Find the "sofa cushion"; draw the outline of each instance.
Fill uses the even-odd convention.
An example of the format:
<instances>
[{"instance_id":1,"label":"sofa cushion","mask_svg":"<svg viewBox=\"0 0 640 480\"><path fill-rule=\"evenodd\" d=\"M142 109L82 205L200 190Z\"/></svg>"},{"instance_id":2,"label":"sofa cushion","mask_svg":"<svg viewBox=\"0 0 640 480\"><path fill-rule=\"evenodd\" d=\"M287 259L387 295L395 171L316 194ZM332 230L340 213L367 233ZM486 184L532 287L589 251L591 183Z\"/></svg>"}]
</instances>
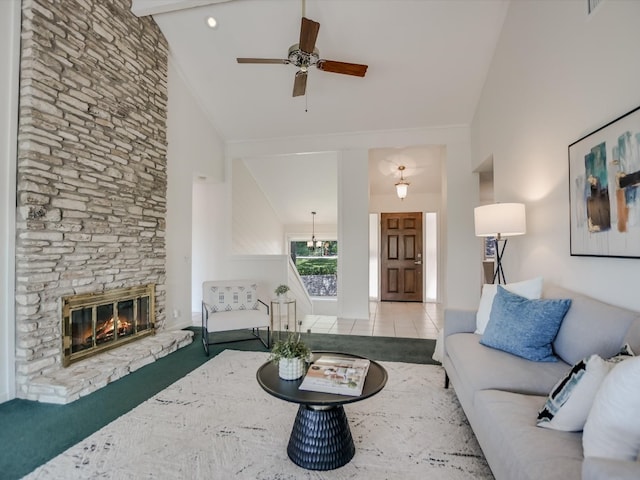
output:
<instances>
[{"instance_id":1,"label":"sofa cushion","mask_svg":"<svg viewBox=\"0 0 640 480\"><path fill-rule=\"evenodd\" d=\"M445 354L450 357L452 364L456 366L460 377L460 388L473 392L484 389L494 389L507 390L527 394L542 395L546 397L558 380L569 370L570 366L562 362L532 362L505 352L484 346L479 343L481 336L470 333L459 333L445 337Z\"/></svg>"},{"instance_id":2,"label":"sofa cushion","mask_svg":"<svg viewBox=\"0 0 640 480\"><path fill-rule=\"evenodd\" d=\"M588 457L584 459L582 467L582 480L638 480L640 477L640 462L625 461L606 459L594 457Z\"/></svg>"},{"instance_id":3,"label":"sofa cushion","mask_svg":"<svg viewBox=\"0 0 640 480\"><path fill-rule=\"evenodd\" d=\"M479 334L483 334L489 321L492 307L495 296L497 292L497 284L483 284L481 297L476 315L476 329L475 333ZM536 278L524 281L507 284L503 287L511 292L529 299L537 299L541 298L543 281L543 277L536 277Z\"/></svg>"},{"instance_id":4,"label":"sofa cushion","mask_svg":"<svg viewBox=\"0 0 640 480\"><path fill-rule=\"evenodd\" d=\"M571 307L565 316L553 344L554 352L565 362L572 365L585 358L595 353L604 358L609 358L617 354L621 347L631 324L640 315L636 312L610 305L589 297L555 286L545 285L543 298L568 298L572 300ZM632 349L635 344L631 343Z\"/></svg>"},{"instance_id":5,"label":"sofa cushion","mask_svg":"<svg viewBox=\"0 0 640 480\"><path fill-rule=\"evenodd\" d=\"M583 457L580 433L555 431L536 427L536 414L545 401L545 396L522 395L510 392L494 390L484 390L476 393L474 404L474 431L481 445L491 469L497 479L521 480L560 479L580 479Z\"/></svg>"},{"instance_id":6,"label":"sofa cushion","mask_svg":"<svg viewBox=\"0 0 640 480\"><path fill-rule=\"evenodd\" d=\"M599 389L584 427L583 442L585 457L597 457L613 459L636 461L640 453L640 357L636 357L617 364L605 379Z\"/></svg>"},{"instance_id":7,"label":"sofa cushion","mask_svg":"<svg viewBox=\"0 0 640 480\"><path fill-rule=\"evenodd\" d=\"M557 361L551 346L565 314L569 308L572 300L562 299L551 299L531 300L513 293L498 285L497 292L492 308L489 322L480 342L484 345L502 350L533 361L550 362Z\"/></svg>"}]
</instances>

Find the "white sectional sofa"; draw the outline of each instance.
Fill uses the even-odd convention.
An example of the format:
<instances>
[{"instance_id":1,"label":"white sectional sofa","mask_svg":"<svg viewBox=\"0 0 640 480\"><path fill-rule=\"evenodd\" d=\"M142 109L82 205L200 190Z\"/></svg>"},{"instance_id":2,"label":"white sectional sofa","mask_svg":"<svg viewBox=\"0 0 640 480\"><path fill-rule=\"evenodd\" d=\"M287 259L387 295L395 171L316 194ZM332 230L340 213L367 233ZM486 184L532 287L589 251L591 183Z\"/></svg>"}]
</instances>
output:
<instances>
[{"instance_id":1,"label":"white sectional sofa","mask_svg":"<svg viewBox=\"0 0 640 480\"><path fill-rule=\"evenodd\" d=\"M528 360L481 344L482 335L476 333L476 311L446 310L445 315L443 351L443 366L472 427L495 477L499 480L596 479L640 479L640 461L627 461L583 456L583 432L560 431L537 426L537 417L553 388L575 363L595 353L605 359L616 355L627 342L636 353L640 352L640 313L609 305L594 299L559 287L545 287L542 298L571 299L571 303L553 343L553 350L560 360L556 362L540 362Z\"/></svg>"}]
</instances>

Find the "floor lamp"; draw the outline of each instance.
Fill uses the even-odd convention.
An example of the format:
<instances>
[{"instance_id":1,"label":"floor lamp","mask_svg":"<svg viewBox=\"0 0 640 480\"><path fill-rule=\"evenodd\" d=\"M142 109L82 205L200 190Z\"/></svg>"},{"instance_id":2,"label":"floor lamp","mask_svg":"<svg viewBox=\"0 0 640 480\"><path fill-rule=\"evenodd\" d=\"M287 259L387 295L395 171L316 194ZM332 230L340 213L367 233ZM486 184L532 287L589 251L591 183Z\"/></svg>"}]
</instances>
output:
<instances>
[{"instance_id":1,"label":"floor lamp","mask_svg":"<svg viewBox=\"0 0 640 480\"><path fill-rule=\"evenodd\" d=\"M496 259L495 272L493 278L493 283L506 284L506 281L502 265L502 261L507 241L506 237L525 234L526 232L526 223L525 208L524 204L516 203L497 203L474 208L475 235L481 237L493 237L495 242L495 251ZM503 242L501 248L499 242Z\"/></svg>"}]
</instances>

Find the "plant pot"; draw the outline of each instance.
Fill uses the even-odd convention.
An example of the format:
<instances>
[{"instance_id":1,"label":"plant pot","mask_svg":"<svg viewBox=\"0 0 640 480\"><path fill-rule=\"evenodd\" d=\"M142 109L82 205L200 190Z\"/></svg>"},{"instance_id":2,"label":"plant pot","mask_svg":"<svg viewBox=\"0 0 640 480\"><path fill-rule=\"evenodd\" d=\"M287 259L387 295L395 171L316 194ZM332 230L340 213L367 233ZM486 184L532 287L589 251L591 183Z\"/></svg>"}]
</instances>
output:
<instances>
[{"instance_id":1,"label":"plant pot","mask_svg":"<svg viewBox=\"0 0 640 480\"><path fill-rule=\"evenodd\" d=\"M296 380L303 376L305 372L306 364L304 358L283 358L279 360L279 378L286 380Z\"/></svg>"}]
</instances>

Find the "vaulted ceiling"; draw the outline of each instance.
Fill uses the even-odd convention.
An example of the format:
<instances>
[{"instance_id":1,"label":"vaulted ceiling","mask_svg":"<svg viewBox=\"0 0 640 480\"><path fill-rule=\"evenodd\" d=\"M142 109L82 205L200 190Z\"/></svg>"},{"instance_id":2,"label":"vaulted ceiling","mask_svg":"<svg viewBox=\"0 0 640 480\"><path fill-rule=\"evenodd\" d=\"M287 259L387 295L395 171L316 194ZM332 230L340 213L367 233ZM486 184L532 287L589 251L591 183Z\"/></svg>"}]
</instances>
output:
<instances>
[{"instance_id":1,"label":"vaulted ceiling","mask_svg":"<svg viewBox=\"0 0 640 480\"><path fill-rule=\"evenodd\" d=\"M463 125L471 123L508 7L509 0L305 0L133 0L132 11L138 15L152 14L168 40L173 60L194 95L223 139L229 143L264 139ZM365 78L322 71L313 67L309 69L306 95L293 98L292 93L297 66L281 64L237 64L236 57L287 58L289 46L299 42L303 6L307 17L321 24L316 43L320 58L368 65ZM376 176L391 161L380 156L382 164L373 166L370 174ZM387 175L372 179L371 185L388 185L390 181ZM214 17L218 23L214 29L207 26L208 17ZM416 189L422 180L417 175L412 181ZM390 145L389 147L414 147L407 145Z\"/></svg>"}]
</instances>

